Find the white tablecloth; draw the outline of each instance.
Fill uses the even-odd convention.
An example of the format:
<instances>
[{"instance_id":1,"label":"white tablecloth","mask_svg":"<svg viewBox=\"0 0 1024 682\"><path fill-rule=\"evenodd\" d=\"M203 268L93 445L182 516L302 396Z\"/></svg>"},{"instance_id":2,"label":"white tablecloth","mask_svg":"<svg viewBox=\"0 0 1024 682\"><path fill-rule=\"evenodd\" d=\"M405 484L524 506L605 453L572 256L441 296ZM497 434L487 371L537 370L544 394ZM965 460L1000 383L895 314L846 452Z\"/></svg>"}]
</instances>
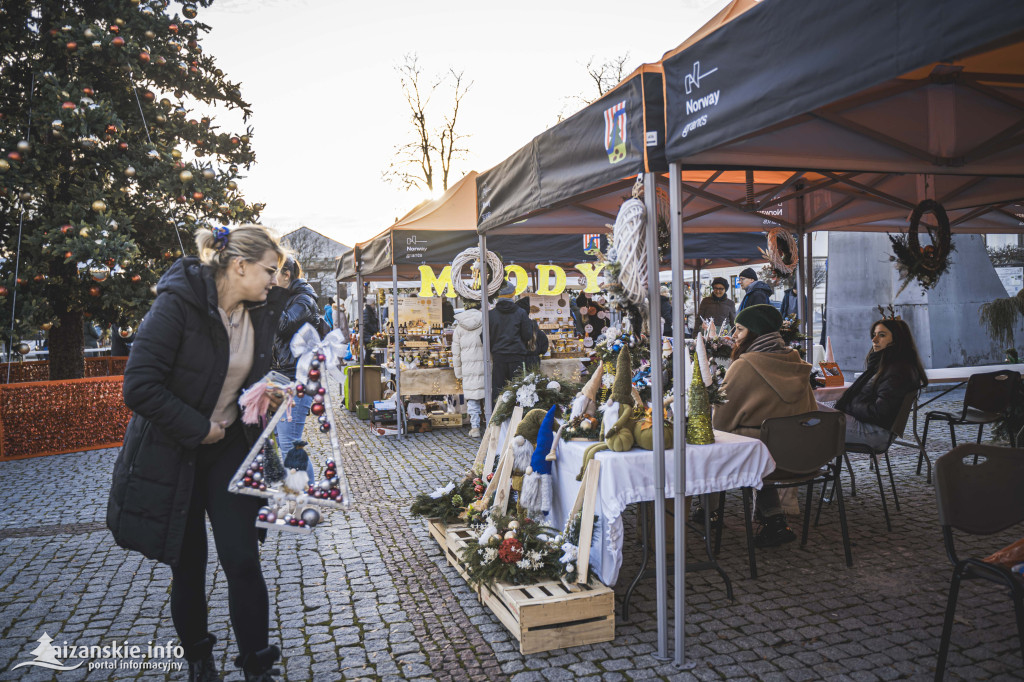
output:
<instances>
[{"instance_id":1,"label":"white tablecloth","mask_svg":"<svg viewBox=\"0 0 1024 682\"><path fill-rule=\"evenodd\" d=\"M602 463L595 512L598 517L591 546L590 565L603 582L610 587L616 583L622 562L623 532L622 513L630 503L653 500L655 495L654 466L652 451L636 449L621 453L604 450L595 456ZM704 494L748 486L758 489L762 488L762 478L775 469L775 464L767 448L761 441L733 434L715 431L716 443L702 446L687 445L687 476L686 495ZM593 443L581 441L561 441L553 468L554 482L553 508L546 522L559 530L563 528L580 486L577 480L585 450ZM666 496L674 496L674 456L672 450L666 450Z\"/></svg>"}]
</instances>

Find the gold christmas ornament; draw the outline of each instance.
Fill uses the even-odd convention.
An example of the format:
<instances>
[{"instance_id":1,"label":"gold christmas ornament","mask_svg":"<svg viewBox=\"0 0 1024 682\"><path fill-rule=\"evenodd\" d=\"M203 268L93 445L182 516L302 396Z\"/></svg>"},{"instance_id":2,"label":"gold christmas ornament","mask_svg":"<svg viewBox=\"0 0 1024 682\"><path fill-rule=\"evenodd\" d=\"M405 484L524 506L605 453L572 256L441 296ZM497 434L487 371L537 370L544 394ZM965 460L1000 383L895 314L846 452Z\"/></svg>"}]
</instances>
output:
<instances>
[{"instance_id":1,"label":"gold christmas ornament","mask_svg":"<svg viewBox=\"0 0 1024 682\"><path fill-rule=\"evenodd\" d=\"M42 331L47 332L53 327L53 323L51 322L46 322L40 325Z\"/></svg>"},{"instance_id":2,"label":"gold christmas ornament","mask_svg":"<svg viewBox=\"0 0 1024 682\"><path fill-rule=\"evenodd\" d=\"M179 178L184 184L193 180L193 175L189 170L184 170L179 173Z\"/></svg>"},{"instance_id":3,"label":"gold christmas ornament","mask_svg":"<svg viewBox=\"0 0 1024 682\"><path fill-rule=\"evenodd\" d=\"M16 352L22 355L27 355L31 350L30 345L24 342L19 342L15 347Z\"/></svg>"},{"instance_id":4,"label":"gold christmas ornament","mask_svg":"<svg viewBox=\"0 0 1024 682\"><path fill-rule=\"evenodd\" d=\"M91 206L94 211L102 213L107 209L106 205L104 201L100 200L95 200Z\"/></svg>"},{"instance_id":5,"label":"gold christmas ornament","mask_svg":"<svg viewBox=\"0 0 1024 682\"><path fill-rule=\"evenodd\" d=\"M211 168L203 169L202 174L205 179L212 179L215 177L215 173Z\"/></svg>"},{"instance_id":6,"label":"gold christmas ornament","mask_svg":"<svg viewBox=\"0 0 1024 682\"><path fill-rule=\"evenodd\" d=\"M79 235L84 238L88 238L90 234L90 231L88 227L82 227L79 231Z\"/></svg>"},{"instance_id":7,"label":"gold christmas ornament","mask_svg":"<svg viewBox=\"0 0 1024 682\"><path fill-rule=\"evenodd\" d=\"M128 166L124 171L126 176L130 178L135 177L136 173L136 169L132 166Z\"/></svg>"},{"instance_id":8,"label":"gold christmas ornament","mask_svg":"<svg viewBox=\"0 0 1024 682\"><path fill-rule=\"evenodd\" d=\"M111 271L106 266L98 265L90 268L89 273L92 279L97 282L102 282L108 279Z\"/></svg>"}]
</instances>

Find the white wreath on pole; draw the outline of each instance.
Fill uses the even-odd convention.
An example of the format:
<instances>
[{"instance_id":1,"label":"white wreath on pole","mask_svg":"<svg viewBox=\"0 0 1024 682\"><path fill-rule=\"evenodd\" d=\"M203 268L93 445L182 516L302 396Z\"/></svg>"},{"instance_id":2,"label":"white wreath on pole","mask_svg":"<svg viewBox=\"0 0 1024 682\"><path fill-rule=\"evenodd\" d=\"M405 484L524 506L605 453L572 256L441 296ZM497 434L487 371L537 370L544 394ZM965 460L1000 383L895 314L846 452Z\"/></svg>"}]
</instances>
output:
<instances>
[{"instance_id":1,"label":"white wreath on pole","mask_svg":"<svg viewBox=\"0 0 1024 682\"><path fill-rule=\"evenodd\" d=\"M616 259L620 265L619 282L628 300L635 305L641 305L646 297L648 282L645 227L646 221L646 207L643 201L634 198L626 201L620 207L613 228L613 238L616 254Z\"/></svg>"},{"instance_id":2,"label":"white wreath on pole","mask_svg":"<svg viewBox=\"0 0 1024 682\"><path fill-rule=\"evenodd\" d=\"M461 274L463 269L466 265L480 260L480 247L471 247L458 254L452 261L452 282L456 293L463 298L471 300L481 300L481 291L471 288L464 282ZM487 296L489 297L497 293L503 284L505 279L504 266L500 258L493 252L488 250L486 254L488 275Z\"/></svg>"}]
</instances>

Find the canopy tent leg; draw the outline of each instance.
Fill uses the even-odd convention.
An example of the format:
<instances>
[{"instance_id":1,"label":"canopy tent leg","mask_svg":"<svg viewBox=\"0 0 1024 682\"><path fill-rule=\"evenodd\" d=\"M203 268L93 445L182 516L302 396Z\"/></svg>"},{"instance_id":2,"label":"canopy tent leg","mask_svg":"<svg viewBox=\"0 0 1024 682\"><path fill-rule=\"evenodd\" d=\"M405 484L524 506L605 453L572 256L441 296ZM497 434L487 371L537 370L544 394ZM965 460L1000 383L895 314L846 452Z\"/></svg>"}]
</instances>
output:
<instances>
[{"instance_id":1,"label":"canopy tent leg","mask_svg":"<svg viewBox=\"0 0 1024 682\"><path fill-rule=\"evenodd\" d=\"M364 292L362 278L361 274L357 274L356 278L357 292L357 301L359 320L358 326L360 339L359 354L360 379L359 384L359 403L365 402L365 385L364 362L366 350L366 345L363 320L364 310Z\"/></svg>"},{"instance_id":2,"label":"canopy tent leg","mask_svg":"<svg viewBox=\"0 0 1024 682\"><path fill-rule=\"evenodd\" d=\"M647 259L651 357L651 389L653 452L655 480L655 550L658 638L658 652L656 657L668 661L667 580L665 512L665 471L663 406L664 402L661 324L656 323L660 318L660 293L656 199L656 174L647 172L644 176L645 191Z\"/></svg>"},{"instance_id":3,"label":"canopy tent leg","mask_svg":"<svg viewBox=\"0 0 1024 682\"><path fill-rule=\"evenodd\" d=\"M806 235L807 246L806 251L806 303L805 307L806 311L806 329L808 354L805 359L809 362L813 362L814 334L814 303L815 275L813 253L813 233L809 231Z\"/></svg>"},{"instance_id":4,"label":"canopy tent leg","mask_svg":"<svg viewBox=\"0 0 1024 682\"><path fill-rule=\"evenodd\" d=\"M686 439L685 435L686 395L685 377L687 358L686 347L680 336L673 349L673 399L674 421L673 446L675 471L674 504L674 664L681 669L692 669L696 664L686 661L685 648L685 547L686 535L685 522L688 512L685 506L686 472ZM682 218L682 193L680 165L674 162L670 167L670 235L672 278L672 293L675 300L681 300L684 291L683 278L684 246ZM683 306L673 306L673 329L684 329L685 317ZM655 353L652 347L652 362Z\"/></svg>"},{"instance_id":5,"label":"canopy tent leg","mask_svg":"<svg viewBox=\"0 0 1024 682\"><path fill-rule=\"evenodd\" d=\"M489 325L489 306L487 292L489 278L486 254L486 234L479 234L481 298L483 353L485 386L484 409L484 424L488 423L492 410L492 378ZM453 276L460 276L460 273L453 273Z\"/></svg>"},{"instance_id":6,"label":"canopy tent leg","mask_svg":"<svg viewBox=\"0 0 1024 682\"><path fill-rule=\"evenodd\" d=\"M796 242L798 254L797 255L797 265L794 274L796 278L797 304L797 318L801 320L801 326L805 326L806 317L804 292L806 287L805 264L806 257L805 248L805 232L801 225L797 234ZM787 287L786 295L788 295L790 289Z\"/></svg>"},{"instance_id":7,"label":"canopy tent leg","mask_svg":"<svg viewBox=\"0 0 1024 682\"><path fill-rule=\"evenodd\" d=\"M397 265L392 264L392 292L393 296L392 317L392 325L394 340L395 386L395 394L397 410L399 438L403 438L405 433L405 417L401 399L401 391L400 342L400 336L398 320L398 290Z\"/></svg>"}]
</instances>

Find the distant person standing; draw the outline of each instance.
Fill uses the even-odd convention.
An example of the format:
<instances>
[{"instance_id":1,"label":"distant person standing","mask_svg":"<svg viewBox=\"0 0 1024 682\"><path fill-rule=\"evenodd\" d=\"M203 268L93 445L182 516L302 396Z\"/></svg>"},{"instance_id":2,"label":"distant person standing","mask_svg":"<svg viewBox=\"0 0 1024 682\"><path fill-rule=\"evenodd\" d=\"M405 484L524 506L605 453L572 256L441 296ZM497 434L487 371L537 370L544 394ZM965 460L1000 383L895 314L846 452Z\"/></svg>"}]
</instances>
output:
<instances>
[{"instance_id":1,"label":"distant person standing","mask_svg":"<svg viewBox=\"0 0 1024 682\"><path fill-rule=\"evenodd\" d=\"M278 275L278 286L287 290L287 299L280 318L274 343L272 369L295 381L297 359L292 353L290 345L292 338L304 324L310 324L315 330L318 322L318 308L315 289L302 277L303 273L300 263L293 257L288 255ZM288 419L282 419L278 424L275 431L282 460L291 449L295 441L302 440L305 422L314 397L308 393L296 398ZM308 461L307 471L312 482L316 478L311 457Z\"/></svg>"},{"instance_id":2,"label":"distant person standing","mask_svg":"<svg viewBox=\"0 0 1024 682\"><path fill-rule=\"evenodd\" d=\"M712 294L701 301L698 310L698 317L702 320L712 320L717 328L727 325L731 328L734 324L736 311L735 302L727 295L728 287L728 281L721 277L715 277L712 281Z\"/></svg>"},{"instance_id":3,"label":"distant person standing","mask_svg":"<svg viewBox=\"0 0 1024 682\"><path fill-rule=\"evenodd\" d=\"M361 336L363 350L364 364L374 364L373 356L368 346L372 338L379 330L379 325L376 311L371 301L367 299L362 313Z\"/></svg>"},{"instance_id":4,"label":"distant person standing","mask_svg":"<svg viewBox=\"0 0 1024 682\"><path fill-rule=\"evenodd\" d=\"M467 404L467 412L470 419L471 429L469 433L470 437L480 437L482 402L485 396L485 374L482 329L482 315L478 302L468 302L465 310L455 316L456 326L452 336L452 362L455 377L462 381L462 392Z\"/></svg>"},{"instance_id":5,"label":"distant person standing","mask_svg":"<svg viewBox=\"0 0 1024 682\"><path fill-rule=\"evenodd\" d=\"M499 292L499 300L489 316L489 332L492 360L492 401L496 401L506 383L514 377L517 372L522 372L527 358L527 345L534 337L534 325L527 313L512 300L515 289L511 284L506 284Z\"/></svg>"},{"instance_id":6,"label":"distant person standing","mask_svg":"<svg viewBox=\"0 0 1024 682\"><path fill-rule=\"evenodd\" d=\"M323 315L324 319L331 330L335 329L333 307L334 301L333 297L328 297L328 301L325 306Z\"/></svg>"},{"instance_id":7,"label":"distant person standing","mask_svg":"<svg viewBox=\"0 0 1024 682\"><path fill-rule=\"evenodd\" d=\"M533 336L532 341L527 342L526 366L528 370L539 370L542 356L547 353L550 345L546 334L540 329L539 324L536 320L530 319L533 329ZM520 298L516 303L529 317L530 303L530 298L526 296Z\"/></svg>"},{"instance_id":8,"label":"distant person standing","mask_svg":"<svg viewBox=\"0 0 1024 682\"><path fill-rule=\"evenodd\" d=\"M673 337L672 303L670 296L670 287L662 285L660 289L660 314L663 324L663 336L667 338Z\"/></svg>"},{"instance_id":9,"label":"distant person standing","mask_svg":"<svg viewBox=\"0 0 1024 682\"><path fill-rule=\"evenodd\" d=\"M739 281L742 288L746 293L737 311L741 311L748 307L755 305L770 304L770 298L774 292L771 286L763 282L759 281L757 275L753 269L748 267L739 274Z\"/></svg>"},{"instance_id":10,"label":"distant person standing","mask_svg":"<svg viewBox=\"0 0 1024 682\"><path fill-rule=\"evenodd\" d=\"M442 297L442 324L447 328L454 324L456 318L454 306L447 297Z\"/></svg>"},{"instance_id":11,"label":"distant person standing","mask_svg":"<svg viewBox=\"0 0 1024 682\"><path fill-rule=\"evenodd\" d=\"M781 304L780 311L784 319L791 315L798 314L798 295L795 282L788 287Z\"/></svg>"}]
</instances>

